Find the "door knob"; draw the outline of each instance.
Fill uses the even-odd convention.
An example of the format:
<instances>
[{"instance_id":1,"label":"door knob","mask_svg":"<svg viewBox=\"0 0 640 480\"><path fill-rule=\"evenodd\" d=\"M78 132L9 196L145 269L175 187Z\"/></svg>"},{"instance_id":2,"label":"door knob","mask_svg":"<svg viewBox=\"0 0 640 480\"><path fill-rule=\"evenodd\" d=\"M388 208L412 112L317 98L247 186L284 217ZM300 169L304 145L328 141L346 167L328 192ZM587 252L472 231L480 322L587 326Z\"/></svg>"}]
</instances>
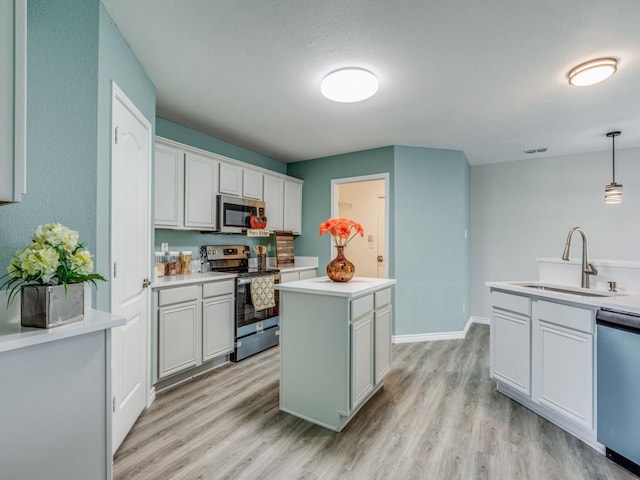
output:
<instances>
[{"instance_id":1,"label":"door knob","mask_svg":"<svg viewBox=\"0 0 640 480\"><path fill-rule=\"evenodd\" d=\"M145 278L143 281L142 288L144 289L148 288L151 284L151 283L148 278Z\"/></svg>"},{"instance_id":2,"label":"door knob","mask_svg":"<svg viewBox=\"0 0 640 480\"><path fill-rule=\"evenodd\" d=\"M383 257L382 255L378 255L377 258L377 262L379 263L383 263L384 259L383 261Z\"/></svg>"}]
</instances>

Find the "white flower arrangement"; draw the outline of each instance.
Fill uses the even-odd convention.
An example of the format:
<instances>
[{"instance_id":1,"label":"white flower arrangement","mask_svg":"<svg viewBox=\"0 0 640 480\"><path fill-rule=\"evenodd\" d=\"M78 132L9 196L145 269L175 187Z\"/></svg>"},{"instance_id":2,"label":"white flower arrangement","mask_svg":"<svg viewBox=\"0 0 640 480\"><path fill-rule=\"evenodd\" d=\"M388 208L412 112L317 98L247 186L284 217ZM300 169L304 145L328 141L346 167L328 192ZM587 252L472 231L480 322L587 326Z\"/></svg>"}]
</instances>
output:
<instances>
[{"instance_id":1,"label":"white flower arrangement","mask_svg":"<svg viewBox=\"0 0 640 480\"><path fill-rule=\"evenodd\" d=\"M9 304L21 288L27 285L64 285L76 283L89 282L95 284L96 280L106 281L104 277L96 273L92 273L94 267L91 253L86 249L84 244L79 242L79 233L57 223L38 226L32 236L32 244L17 251L11 259L7 270L8 274L1 278L10 277L0 287L0 289L10 288L10 293L8 299Z\"/></svg>"}]
</instances>

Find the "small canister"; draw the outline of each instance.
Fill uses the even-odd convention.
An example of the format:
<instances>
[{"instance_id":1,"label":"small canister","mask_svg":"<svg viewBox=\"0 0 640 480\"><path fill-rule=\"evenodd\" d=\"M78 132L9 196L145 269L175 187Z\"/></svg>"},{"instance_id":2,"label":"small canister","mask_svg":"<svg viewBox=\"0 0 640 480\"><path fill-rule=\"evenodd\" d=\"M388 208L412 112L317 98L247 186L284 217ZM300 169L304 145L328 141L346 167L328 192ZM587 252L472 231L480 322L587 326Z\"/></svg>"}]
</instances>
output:
<instances>
[{"instance_id":1,"label":"small canister","mask_svg":"<svg viewBox=\"0 0 640 480\"><path fill-rule=\"evenodd\" d=\"M178 253L180 252L174 251L170 251L165 257L166 261L165 262L165 275L170 276L177 275L179 272Z\"/></svg>"},{"instance_id":2,"label":"small canister","mask_svg":"<svg viewBox=\"0 0 640 480\"><path fill-rule=\"evenodd\" d=\"M165 270L163 260L164 255L163 252L155 252L154 255L155 258L154 263L155 276L157 277L161 277L165 275Z\"/></svg>"},{"instance_id":3,"label":"small canister","mask_svg":"<svg viewBox=\"0 0 640 480\"><path fill-rule=\"evenodd\" d=\"M181 251L179 255L180 270L181 274L191 274L192 272L191 266L192 262L192 251Z\"/></svg>"}]
</instances>

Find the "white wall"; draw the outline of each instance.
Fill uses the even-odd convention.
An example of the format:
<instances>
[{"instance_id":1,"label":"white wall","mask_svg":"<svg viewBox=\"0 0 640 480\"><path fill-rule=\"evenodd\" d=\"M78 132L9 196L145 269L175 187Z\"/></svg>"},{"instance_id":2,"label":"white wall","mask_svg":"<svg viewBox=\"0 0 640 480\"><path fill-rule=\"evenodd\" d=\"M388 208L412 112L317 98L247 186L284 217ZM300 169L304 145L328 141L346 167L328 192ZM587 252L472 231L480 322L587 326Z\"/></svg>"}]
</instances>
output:
<instances>
[{"instance_id":1,"label":"white wall","mask_svg":"<svg viewBox=\"0 0 640 480\"><path fill-rule=\"evenodd\" d=\"M574 226L582 226L588 234L590 259L640 260L640 149L616 150L616 181L624 186L623 203L618 205L604 205L604 186L611 182L611 151L471 167L471 312L473 316L489 317L489 292L484 281L529 280L537 278L536 257L560 257L570 228ZM580 236L576 235L572 250L572 259L581 256Z\"/></svg>"},{"instance_id":2,"label":"white wall","mask_svg":"<svg viewBox=\"0 0 640 480\"><path fill-rule=\"evenodd\" d=\"M362 224L364 231L364 237L356 236L349 244L345 250L345 256L356 266L356 276L377 277L376 201L376 197L385 195L384 188L385 184L384 180L375 180L344 184L338 185L338 215L348 217ZM372 235L373 242L368 241L370 235Z\"/></svg>"}]
</instances>

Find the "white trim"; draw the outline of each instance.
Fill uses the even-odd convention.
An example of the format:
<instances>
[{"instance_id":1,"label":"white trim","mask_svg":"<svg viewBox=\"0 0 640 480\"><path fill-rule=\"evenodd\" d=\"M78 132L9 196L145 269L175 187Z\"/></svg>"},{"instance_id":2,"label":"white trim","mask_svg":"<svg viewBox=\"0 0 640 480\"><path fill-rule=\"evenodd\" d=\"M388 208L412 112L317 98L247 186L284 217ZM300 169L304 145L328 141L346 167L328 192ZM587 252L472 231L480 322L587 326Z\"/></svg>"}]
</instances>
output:
<instances>
[{"instance_id":1,"label":"white trim","mask_svg":"<svg viewBox=\"0 0 640 480\"><path fill-rule=\"evenodd\" d=\"M338 185L342 184L363 182L367 181L384 180L385 215L385 245L384 258L386 259L384 277L388 279L389 271L389 217L390 213L389 198L389 178L390 174L387 171L382 173L352 177L340 178L331 180L331 216L335 217L338 212L337 189ZM334 252L332 243L330 241L329 246L329 258L333 258Z\"/></svg>"},{"instance_id":2,"label":"white trim","mask_svg":"<svg viewBox=\"0 0 640 480\"><path fill-rule=\"evenodd\" d=\"M392 335L392 343L396 344L409 343L429 342L430 341L449 340L464 339L470 328L473 323L484 324L489 324L489 318L470 316L461 331L440 332L420 334L400 335Z\"/></svg>"},{"instance_id":3,"label":"white trim","mask_svg":"<svg viewBox=\"0 0 640 480\"><path fill-rule=\"evenodd\" d=\"M15 176L13 196L16 202L22 201L22 196L27 193L27 122L26 118L27 112L27 0L15 0L14 6L15 10L14 36L15 40L14 73L14 153Z\"/></svg>"},{"instance_id":4,"label":"white trim","mask_svg":"<svg viewBox=\"0 0 640 480\"><path fill-rule=\"evenodd\" d=\"M156 397L156 393L155 386L153 386L148 390L147 397L147 401L146 408L149 408L153 402L154 402Z\"/></svg>"}]
</instances>

